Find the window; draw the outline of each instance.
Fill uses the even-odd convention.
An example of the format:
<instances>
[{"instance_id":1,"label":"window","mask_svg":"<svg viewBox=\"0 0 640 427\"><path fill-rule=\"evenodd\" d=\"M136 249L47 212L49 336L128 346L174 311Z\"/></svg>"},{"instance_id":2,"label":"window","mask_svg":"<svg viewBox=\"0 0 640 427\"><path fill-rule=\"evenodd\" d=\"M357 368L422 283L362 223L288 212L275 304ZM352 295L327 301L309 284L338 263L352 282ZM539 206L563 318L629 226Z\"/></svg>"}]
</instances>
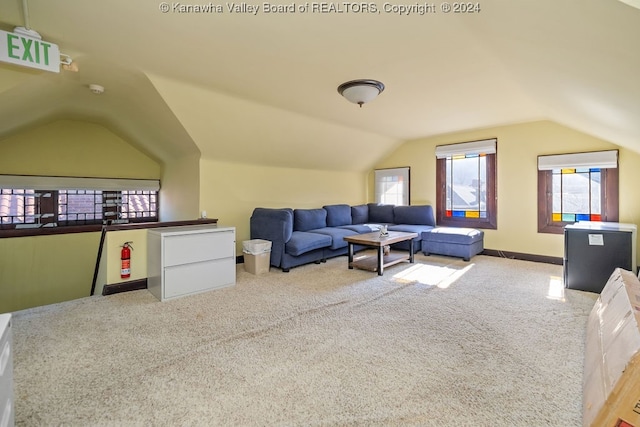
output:
<instances>
[{"instance_id":1,"label":"window","mask_svg":"<svg viewBox=\"0 0 640 427\"><path fill-rule=\"evenodd\" d=\"M538 156L538 232L563 234L565 225L580 221L618 221L618 188L617 149L608 151L557 155Z\"/></svg>"},{"instance_id":2,"label":"window","mask_svg":"<svg viewBox=\"0 0 640 427\"><path fill-rule=\"evenodd\" d=\"M436 147L436 180L437 192L436 221L437 225L497 229L496 178L496 139L486 140L440 146Z\"/></svg>"},{"instance_id":3,"label":"window","mask_svg":"<svg viewBox=\"0 0 640 427\"><path fill-rule=\"evenodd\" d=\"M159 182L151 180L129 180L119 179L115 180L83 178L17 176L2 175L0 179L0 229L14 229L124 223L158 221L158 198Z\"/></svg>"},{"instance_id":4,"label":"window","mask_svg":"<svg viewBox=\"0 0 640 427\"><path fill-rule=\"evenodd\" d=\"M375 171L375 191L376 203L384 204L403 205L410 205L409 188L410 167L403 167L401 168L379 169Z\"/></svg>"}]
</instances>

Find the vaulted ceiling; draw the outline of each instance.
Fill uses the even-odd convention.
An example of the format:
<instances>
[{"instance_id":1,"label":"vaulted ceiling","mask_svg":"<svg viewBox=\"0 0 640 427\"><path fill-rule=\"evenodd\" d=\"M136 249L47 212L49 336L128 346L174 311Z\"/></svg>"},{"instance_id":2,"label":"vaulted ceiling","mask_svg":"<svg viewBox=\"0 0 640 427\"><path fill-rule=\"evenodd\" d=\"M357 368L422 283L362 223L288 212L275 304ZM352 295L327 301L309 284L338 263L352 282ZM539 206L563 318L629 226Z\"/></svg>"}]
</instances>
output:
<instances>
[{"instance_id":1,"label":"vaulted ceiling","mask_svg":"<svg viewBox=\"0 0 640 427\"><path fill-rule=\"evenodd\" d=\"M404 141L438 134L543 119L548 119L640 152L640 49L640 11L617 0L481 0L475 13L443 13L442 3L405 3L409 5L428 5L426 14L399 14L385 2L366 3L375 13L362 11L361 3L271 1L270 5L294 5L296 12L266 12L264 2L246 2L259 7L257 14L229 10L244 3L212 1L204 6L220 6L222 11L198 13L181 11L188 3L167 2L169 12L162 12L162 1L29 0L26 17L22 0L4 0L0 5L0 29L10 31L26 23L76 61L79 72L44 73L0 63L0 137L56 117L75 117L106 124L161 161L181 153L200 152L203 156L231 161L318 169L365 170ZM340 83L357 78L380 79L387 87L377 99L361 108L343 99L335 90ZM91 82L104 85L106 92L98 98L86 88Z\"/></svg>"}]
</instances>

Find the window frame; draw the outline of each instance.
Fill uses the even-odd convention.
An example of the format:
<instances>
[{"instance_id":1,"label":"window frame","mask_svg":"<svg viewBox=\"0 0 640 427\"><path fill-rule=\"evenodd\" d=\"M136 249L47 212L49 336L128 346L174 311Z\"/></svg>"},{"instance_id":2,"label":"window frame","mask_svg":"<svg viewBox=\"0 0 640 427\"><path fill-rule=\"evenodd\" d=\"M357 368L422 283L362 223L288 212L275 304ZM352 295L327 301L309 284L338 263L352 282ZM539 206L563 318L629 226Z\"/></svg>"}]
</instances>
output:
<instances>
[{"instance_id":1,"label":"window frame","mask_svg":"<svg viewBox=\"0 0 640 427\"><path fill-rule=\"evenodd\" d=\"M150 193L155 192L155 216L137 216L133 217L129 216L125 218L120 204L117 210L120 215L115 219L104 214L114 211L113 205L108 204L107 200L112 200L115 194L120 201L124 196L123 192L141 191L143 190L122 190L106 191L102 190L100 195L102 207L101 214L102 218L96 219L61 219L60 216L71 215L75 213L59 213L59 202L60 192L65 190L42 190L34 189L36 194L52 194L48 197L36 197L35 200L37 211L41 214L47 214L47 218L42 218L38 221L33 223L0 223L0 230L13 230L28 229L35 230L47 228L47 224L55 224L54 228L61 228L96 225L106 225L130 223L159 222L159 191L148 191ZM35 226L19 227L23 224L32 224ZM79 189L79 191L95 191L88 189ZM90 212L81 212L80 215L90 214ZM99 213L94 209L93 214ZM150 197L152 194L144 194ZM94 198L97 196L92 194Z\"/></svg>"},{"instance_id":2,"label":"window frame","mask_svg":"<svg viewBox=\"0 0 640 427\"><path fill-rule=\"evenodd\" d=\"M406 183L403 182L402 189L403 187L403 198L406 202L405 206L409 206L411 202L411 198L410 195L411 191L410 180L410 167L397 167L391 168L374 169L374 195L376 203L382 203L380 196L381 193L378 192L378 186L379 178L383 177L392 176L402 177L404 179L406 176Z\"/></svg>"},{"instance_id":3,"label":"window frame","mask_svg":"<svg viewBox=\"0 0 640 427\"><path fill-rule=\"evenodd\" d=\"M497 139L492 139L495 143L496 148L494 153L485 154L486 164L486 208L487 218L446 217L446 195L447 181L446 183L447 158L436 158L436 191L437 195L436 210L436 224L440 226L465 227L485 229L497 229ZM483 141L474 141L469 143L460 143L472 145Z\"/></svg>"},{"instance_id":4,"label":"window frame","mask_svg":"<svg viewBox=\"0 0 640 427\"><path fill-rule=\"evenodd\" d=\"M34 202L36 215L44 215L33 222L14 222L0 223L0 237L10 237L24 235L59 234L92 231L97 230L106 225L148 223L159 222L160 204L160 181L151 179L96 178L24 175L0 175L0 189L33 191L36 196ZM74 194L77 190L91 192L94 199L92 209L80 213L76 217L89 214L89 219L69 219L68 215L75 215L75 213L59 212L59 197L64 197L67 192ZM132 216L122 211L125 199L133 194L149 198L149 208L155 207L141 212L141 216ZM106 202L116 194L116 207ZM104 216L108 211L118 211L118 215ZM95 214L100 214L101 218L91 218Z\"/></svg>"},{"instance_id":5,"label":"window frame","mask_svg":"<svg viewBox=\"0 0 640 427\"><path fill-rule=\"evenodd\" d=\"M538 170L538 233L563 234L565 226L576 222L556 222L552 221L553 206L553 170ZM602 201L600 214L603 222L619 222L619 168L601 168L600 196Z\"/></svg>"}]
</instances>

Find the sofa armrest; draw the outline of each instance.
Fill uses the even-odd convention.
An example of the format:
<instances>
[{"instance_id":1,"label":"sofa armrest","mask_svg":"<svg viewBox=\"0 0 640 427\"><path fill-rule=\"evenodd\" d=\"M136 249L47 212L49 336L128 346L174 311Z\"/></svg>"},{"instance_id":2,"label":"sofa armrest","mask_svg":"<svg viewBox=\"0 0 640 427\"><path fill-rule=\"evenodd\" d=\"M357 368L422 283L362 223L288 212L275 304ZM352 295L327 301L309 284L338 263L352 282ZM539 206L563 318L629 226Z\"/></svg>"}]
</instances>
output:
<instances>
[{"instance_id":1,"label":"sofa armrest","mask_svg":"<svg viewBox=\"0 0 640 427\"><path fill-rule=\"evenodd\" d=\"M271 265L279 267L285 250L285 245L291 238L293 230L293 211L288 208L277 209L263 208L255 208L250 219L250 235L251 239L260 239L267 240L272 242L271 257Z\"/></svg>"}]
</instances>

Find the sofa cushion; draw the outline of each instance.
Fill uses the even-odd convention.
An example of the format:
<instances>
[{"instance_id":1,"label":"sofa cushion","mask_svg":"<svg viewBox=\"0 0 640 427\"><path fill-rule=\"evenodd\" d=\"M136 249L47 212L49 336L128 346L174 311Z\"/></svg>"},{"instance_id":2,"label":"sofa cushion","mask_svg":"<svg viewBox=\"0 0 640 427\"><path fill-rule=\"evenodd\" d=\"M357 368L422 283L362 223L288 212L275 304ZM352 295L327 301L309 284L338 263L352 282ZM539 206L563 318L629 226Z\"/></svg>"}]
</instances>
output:
<instances>
[{"instance_id":1,"label":"sofa cushion","mask_svg":"<svg viewBox=\"0 0 640 427\"><path fill-rule=\"evenodd\" d=\"M362 224L354 224L350 225L341 226L338 228L342 228L354 231L358 234L369 233L374 231L373 229L366 225Z\"/></svg>"},{"instance_id":2,"label":"sofa cushion","mask_svg":"<svg viewBox=\"0 0 640 427\"><path fill-rule=\"evenodd\" d=\"M323 228L327 226L326 220L327 216L327 210L321 208L317 209L294 209L294 224L293 231L308 231L314 229Z\"/></svg>"},{"instance_id":3,"label":"sofa cushion","mask_svg":"<svg viewBox=\"0 0 640 427\"><path fill-rule=\"evenodd\" d=\"M327 215L326 222L328 227L334 227L353 224L352 223L351 207L346 204L338 204L334 205L327 205L322 208L327 211Z\"/></svg>"},{"instance_id":4,"label":"sofa cushion","mask_svg":"<svg viewBox=\"0 0 640 427\"><path fill-rule=\"evenodd\" d=\"M428 230L422 233L422 237L423 241L432 242L439 242L443 243L468 245L478 241L483 240L483 231L469 228L447 227L438 227Z\"/></svg>"},{"instance_id":5,"label":"sofa cushion","mask_svg":"<svg viewBox=\"0 0 640 427\"><path fill-rule=\"evenodd\" d=\"M332 244L332 240L330 236L317 233L313 233L297 231L294 231L291 236L291 239L286 243L285 248L286 253L293 256L298 256L316 249L328 247Z\"/></svg>"},{"instance_id":6,"label":"sofa cushion","mask_svg":"<svg viewBox=\"0 0 640 427\"><path fill-rule=\"evenodd\" d=\"M484 248L483 237L483 231L469 228L443 227L438 227L422 233L422 250L425 255L436 254L463 258L465 261L469 261L472 257L482 252Z\"/></svg>"},{"instance_id":7,"label":"sofa cushion","mask_svg":"<svg viewBox=\"0 0 640 427\"><path fill-rule=\"evenodd\" d=\"M346 228L340 227L326 227L326 228L311 230L308 232L313 233L318 233L323 235L330 236L332 240L330 248L334 250L345 247L348 245L346 241L344 241L344 237L358 234L357 232Z\"/></svg>"},{"instance_id":8,"label":"sofa cushion","mask_svg":"<svg viewBox=\"0 0 640 427\"><path fill-rule=\"evenodd\" d=\"M351 206L352 224L363 224L369 222L369 207L365 204L361 205Z\"/></svg>"},{"instance_id":9,"label":"sofa cushion","mask_svg":"<svg viewBox=\"0 0 640 427\"><path fill-rule=\"evenodd\" d=\"M398 224L396 225L389 225L388 228L389 231L410 232L417 233L418 237L412 240L422 240L422 232L427 232L433 229L434 227L427 225L403 224Z\"/></svg>"},{"instance_id":10,"label":"sofa cushion","mask_svg":"<svg viewBox=\"0 0 640 427\"><path fill-rule=\"evenodd\" d=\"M394 224L403 224L424 225L435 226L435 221L432 206L428 205L416 205L412 206L394 206Z\"/></svg>"},{"instance_id":11,"label":"sofa cushion","mask_svg":"<svg viewBox=\"0 0 640 427\"><path fill-rule=\"evenodd\" d=\"M369 223L394 223L394 205L390 205L370 203L368 204L369 212Z\"/></svg>"}]
</instances>

